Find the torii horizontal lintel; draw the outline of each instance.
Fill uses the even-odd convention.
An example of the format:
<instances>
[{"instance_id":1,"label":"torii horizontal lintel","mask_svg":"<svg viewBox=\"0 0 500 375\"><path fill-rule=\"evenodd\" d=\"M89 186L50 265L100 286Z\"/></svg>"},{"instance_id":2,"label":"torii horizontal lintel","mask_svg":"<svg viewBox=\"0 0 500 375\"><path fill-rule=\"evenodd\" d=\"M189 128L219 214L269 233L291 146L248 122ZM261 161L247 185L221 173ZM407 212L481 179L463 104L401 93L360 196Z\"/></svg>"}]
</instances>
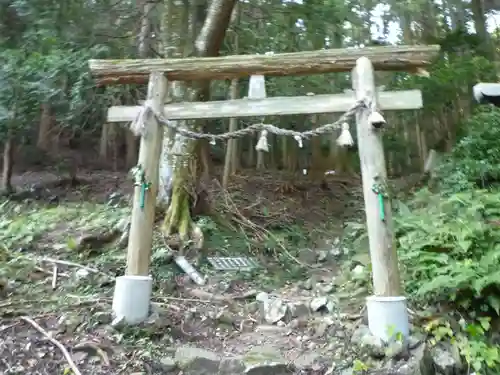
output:
<instances>
[{"instance_id":1,"label":"torii horizontal lintel","mask_svg":"<svg viewBox=\"0 0 500 375\"><path fill-rule=\"evenodd\" d=\"M271 116L302 114L343 113L350 109L355 102L355 97L353 93L346 94L334 94L287 97L276 97L261 99L244 99L204 102L187 102L167 104L164 108L164 115L171 120L196 119L225 118ZM423 107L422 95L420 90L407 90L403 91L378 91L378 101L381 110L403 110L418 109ZM114 106L109 108L107 122L129 122L134 120L141 110L141 106Z\"/></svg>"},{"instance_id":2,"label":"torii horizontal lintel","mask_svg":"<svg viewBox=\"0 0 500 375\"><path fill-rule=\"evenodd\" d=\"M287 53L279 53L268 55L238 55L197 58L163 59L89 60L90 70L99 85L147 83L149 73L156 71L164 73L169 81L176 81L219 80L246 77L259 74L269 76L290 76L319 74L339 72L349 72L355 67L357 59L364 56L371 60L375 69L382 71L404 71L412 73L418 73L419 69L429 66L438 54L440 49L438 45L399 45L356 48L328 49Z\"/></svg>"}]
</instances>

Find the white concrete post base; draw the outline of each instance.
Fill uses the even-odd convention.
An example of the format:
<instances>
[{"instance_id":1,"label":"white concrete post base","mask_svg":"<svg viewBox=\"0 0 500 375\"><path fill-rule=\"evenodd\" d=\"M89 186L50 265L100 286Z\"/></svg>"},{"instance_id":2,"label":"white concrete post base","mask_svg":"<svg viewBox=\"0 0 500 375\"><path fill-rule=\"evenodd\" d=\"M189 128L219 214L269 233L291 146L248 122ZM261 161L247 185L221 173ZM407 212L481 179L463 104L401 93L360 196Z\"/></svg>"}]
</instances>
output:
<instances>
[{"instance_id":1,"label":"white concrete post base","mask_svg":"<svg viewBox=\"0 0 500 375\"><path fill-rule=\"evenodd\" d=\"M406 298L402 296L392 297L370 296L366 300L367 311L368 315L368 325L372 334L386 343L393 339L395 335L399 333L406 339L409 337L409 320L406 302Z\"/></svg>"},{"instance_id":2,"label":"white concrete post base","mask_svg":"<svg viewBox=\"0 0 500 375\"><path fill-rule=\"evenodd\" d=\"M152 276L133 276L125 275L116 278L112 308L113 314L115 318L123 319L124 322L131 325L138 324L145 321L148 318L150 310L150 301L152 290Z\"/></svg>"}]
</instances>

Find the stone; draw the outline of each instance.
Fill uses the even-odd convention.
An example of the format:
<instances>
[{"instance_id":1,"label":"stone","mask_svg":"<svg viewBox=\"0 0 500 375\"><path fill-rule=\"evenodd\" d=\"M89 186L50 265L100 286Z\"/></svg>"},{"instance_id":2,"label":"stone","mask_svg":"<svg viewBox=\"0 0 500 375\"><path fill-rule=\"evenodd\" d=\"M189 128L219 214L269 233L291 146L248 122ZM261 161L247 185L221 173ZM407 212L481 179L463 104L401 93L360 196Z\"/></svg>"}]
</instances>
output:
<instances>
[{"instance_id":1,"label":"stone","mask_svg":"<svg viewBox=\"0 0 500 375\"><path fill-rule=\"evenodd\" d=\"M245 370L245 365L242 359L242 358L235 357L233 358L225 358L221 360L218 374L222 375L226 375L243 374Z\"/></svg>"},{"instance_id":2,"label":"stone","mask_svg":"<svg viewBox=\"0 0 500 375\"><path fill-rule=\"evenodd\" d=\"M302 263L306 264L311 265L316 263L317 255L315 251L311 249L305 248L306 249L301 249L298 253L298 258Z\"/></svg>"},{"instance_id":3,"label":"stone","mask_svg":"<svg viewBox=\"0 0 500 375\"><path fill-rule=\"evenodd\" d=\"M327 251L322 250L318 252L317 258L318 262L324 262L328 259L328 255L329 255L328 251Z\"/></svg>"},{"instance_id":4,"label":"stone","mask_svg":"<svg viewBox=\"0 0 500 375\"><path fill-rule=\"evenodd\" d=\"M371 333L368 326L366 325L359 325L354 331L351 338L351 342L356 345L361 345L362 340L364 336L369 335L371 335Z\"/></svg>"},{"instance_id":5,"label":"stone","mask_svg":"<svg viewBox=\"0 0 500 375\"><path fill-rule=\"evenodd\" d=\"M257 325L259 326L255 327L255 332L258 332L266 334L274 334L287 335L291 333L290 328L285 326L269 325Z\"/></svg>"},{"instance_id":6,"label":"stone","mask_svg":"<svg viewBox=\"0 0 500 375\"><path fill-rule=\"evenodd\" d=\"M421 334L416 332L410 335L407 340L409 349L412 350L416 348L425 341L425 337Z\"/></svg>"},{"instance_id":7,"label":"stone","mask_svg":"<svg viewBox=\"0 0 500 375\"><path fill-rule=\"evenodd\" d=\"M400 364L394 373L398 375L436 375L436 371L435 371L429 349L425 343L422 343L416 350L412 352L410 357L407 361Z\"/></svg>"},{"instance_id":8,"label":"stone","mask_svg":"<svg viewBox=\"0 0 500 375\"><path fill-rule=\"evenodd\" d=\"M322 321L323 322L319 322L319 323L314 329L314 335L316 338L320 338L324 336L330 325L326 322Z\"/></svg>"},{"instance_id":9,"label":"stone","mask_svg":"<svg viewBox=\"0 0 500 375\"><path fill-rule=\"evenodd\" d=\"M264 292L259 292L255 297L256 301L259 302L263 303L264 302L268 302L270 298L268 293Z\"/></svg>"},{"instance_id":10,"label":"stone","mask_svg":"<svg viewBox=\"0 0 500 375\"><path fill-rule=\"evenodd\" d=\"M312 299L310 303L310 307L313 312L315 312L321 309L322 307L326 307L326 306L328 303L328 301L327 297L323 296L319 297L317 297Z\"/></svg>"},{"instance_id":11,"label":"stone","mask_svg":"<svg viewBox=\"0 0 500 375\"><path fill-rule=\"evenodd\" d=\"M293 361L293 365L300 371L304 372L311 371L317 371L324 367L324 362L328 362L328 358L323 357L322 355L316 352L311 352L307 353L304 353L300 355Z\"/></svg>"},{"instance_id":12,"label":"stone","mask_svg":"<svg viewBox=\"0 0 500 375\"><path fill-rule=\"evenodd\" d=\"M88 276L89 278L90 272L88 270L84 269L79 269L75 272L75 276L76 280L82 280L87 278Z\"/></svg>"},{"instance_id":13,"label":"stone","mask_svg":"<svg viewBox=\"0 0 500 375\"><path fill-rule=\"evenodd\" d=\"M280 352L274 348L263 346L265 347L255 348L251 350L243 356L243 362L245 366L245 370L244 374L253 375L286 375L293 374L294 372L293 366L290 366L287 360L283 358Z\"/></svg>"},{"instance_id":14,"label":"stone","mask_svg":"<svg viewBox=\"0 0 500 375\"><path fill-rule=\"evenodd\" d=\"M335 287L333 284L325 284L327 285L323 285L318 289L320 289L322 293L328 294L334 291Z\"/></svg>"},{"instance_id":15,"label":"stone","mask_svg":"<svg viewBox=\"0 0 500 375\"><path fill-rule=\"evenodd\" d=\"M109 312L97 312L93 314L93 319L99 324L109 324L112 322L113 318L111 313Z\"/></svg>"},{"instance_id":16,"label":"stone","mask_svg":"<svg viewBox=\"0 0 500 375\"><path fill-rule=\"evenodd\" d=\"M390 359L398 359L402 357L407 351L407 344L401 341L397 340L389 343L385 349L385 357L386 357Z\"/></svg>"},{"instance_id":17,"label":"stone","mask_svg":"<svg viewBox=\"0 0 500 375\"><path fill-rule=\"evenodd\" d=\"M359 253L355 254L352 258L353 263L357 265L360 265L366 267L371 264L371 258L369 252L365 252L367 253Z\"/></svg>"},{"instance_id":18,"label":"stone","mask_svg":"<svg viewBox=\"0 0 500 375\"><path fill-rule=\"evenodd\" d=\"M277 298L270 301L264 302L262 308L263 306L264 320L269 324L274 324L281 320L287 315L288 306L280 299Z\"/></svg>"},{"instance_id":19,"label":"stone","mask_svg":"<svg viewBox=\"0 0 500 375\"><path fill-rule=\"evenodd\" d=\"M314 286L314 280L311 278L310 278L306 280L302 283L302 288L306 290L312 290Z\"/></svg>"},{"instance_id":20,"label":"stone","mask_svg":"<svg viewBox=\"0 0 500 375\"><path fill-rule=\"evenodd\" d=\"M288 311L291 319L293 319L305 316L309 316L311 312L310 308L309 307L306 303L302 302L291 302L293 303L288 303Z\"/></svg>"},{"instance_id":21,"label":"stone","mask_svg":"<svg viewBox=\"0 0 500 375\"><path fill-rule=\"evenodd\" d=\"M179 369L181 369L184 375L213 375L218 373L221 359L216 353L205 349L186 346L182 346L176 349L174 357L175 363Z\"/></svg>"},{"instance_id":22,"label":"stone","mask_svg":"<svg viewBox=\"0 0 500 375\"><path fill-rule=\"evenodd\" d=\"M382 340L372 335L368 327L369 326L361 325L352 333L351 342L359 347L367 354L375 358L381 358L385 356L385 346Z\"/></svg>"},{"instance_id":23,"label":"stone","mask_svg":"<svg viewBox=\"0 0 500 375\"><path fill-rule=\"evenodd\" d=\"M176 369L177 366L175 361L174 358L170 357L165 357L159 360L163 371L171 371L175 369Z\"/></svg>"},{"instance_id":24,"label":"stone","mask_svg":"<svg viewBox=\"0 0 500 375\"><path fill-rule=\"evenodd\" d=\"M365 272L365 267L362 265L358 265L360 264L356 265L352 271L352 273L356 276L362 276Z\"/></svg>"},{"instance_id":25,"label":"stone","mask_svg":"<svg viewBox=\"0 0 500 375\"><path fill-rule=\"evenodd\" d=\"M383 341L380 339L370 334L363 337L360 346L363 351L370 356L374 358L383 358L385 355L385 347Z\"/></svg>"},{"instance_id":26,"label":"stone","mask_svg":"<svg viewBox=\"0 0 500 375\"><path fill-rule=\"evenodd\" d=\"M440 374L445 375L452 375L460 373L463 367L459 354L458 349L454 345L446 343L441 343L436 346L432 348L431 353L432 360L436 369Z\"/></svg>"}]
</instances>

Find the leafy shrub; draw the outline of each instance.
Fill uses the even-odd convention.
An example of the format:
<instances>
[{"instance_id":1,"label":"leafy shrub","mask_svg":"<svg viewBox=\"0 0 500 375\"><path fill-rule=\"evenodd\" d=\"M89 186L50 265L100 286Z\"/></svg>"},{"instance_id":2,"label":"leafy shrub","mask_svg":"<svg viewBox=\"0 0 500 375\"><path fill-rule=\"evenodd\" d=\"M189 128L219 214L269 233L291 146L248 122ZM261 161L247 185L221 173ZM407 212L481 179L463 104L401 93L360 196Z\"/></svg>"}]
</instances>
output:
<instances>
[{"instance_id":1,"label":"leafy shrub","mask_svg":"<svg viewBox=\"0 0 500 375\"><path fill-rule=\"evenodd\" d=\"M500 137L500 109L489 106L479 107L474 116L470 117L464 124L465 132L465 136L459 140L452 152L438 170L438 174L441 178L440 184L444 191L453 192L464 191L471 188L476 187L482 188L496 186L500 185L500 145L499 141Z\"/></svg>"},{"instance_id":2,"label":"leafy shrub","mask_svg":"<svg viewBox=\"0 0 500 375\"><path fill-rule=\"evenodd\" d=\"M484 311L491 310L500 315L500 254L500 192L491 192L483 190L472 190L447 196L433 195L426 191L419 192L411 205L413 209L400 205L399 213L395 216L396 234L405 283L408 293L416 299L424 300L428 303L443 301L453 302L467 311L472 305L478 306Z\"/></svg>"}]
</instances>

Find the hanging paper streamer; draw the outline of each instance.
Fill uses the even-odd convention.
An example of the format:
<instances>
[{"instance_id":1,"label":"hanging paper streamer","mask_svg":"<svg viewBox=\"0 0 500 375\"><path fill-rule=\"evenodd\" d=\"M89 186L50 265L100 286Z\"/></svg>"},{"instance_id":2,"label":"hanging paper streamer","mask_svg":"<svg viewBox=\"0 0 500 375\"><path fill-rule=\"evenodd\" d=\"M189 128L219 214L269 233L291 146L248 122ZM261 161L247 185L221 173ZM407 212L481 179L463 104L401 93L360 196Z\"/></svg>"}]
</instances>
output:
<instances>
[{"instance_id":1,"label":"hanging paper streamer","mask_svg":"<svg viewBox=\"0 0 500 375\"><path fill-rule=\"evenodd\" d=\"M260 135L259 139L255 148L257 151L261 151L268 152L269 150L268 146L267 137L268 132L267 130L263 130Z\"/></svg>"},{"instance_id":2,"label":"hanging paper streamer","mask_svg":"<svg viewBox=\"0 0 500 375\"><path fill-rule=\"evenodd\" d=\"M351 146L355 143L354 142L349 130L349 124L347 123L343 123L342 126L342 130L340 135L337 140L337 144L340 146L347 147Z\"/></svg>"},{"instance_id":3,"label":"hanging paper streamer","mask_svg":"<svg viewBox=\"0 0 500 375\"><path fill-rule=\"evenodd\" d=\"M252 75L254 76L250 76L249 82L248 99L262 99L266 98L265 76L261 75Z\"/></svg>"},{"instance_id":4,"label":"hanging paper streamer","mask_svg":"<svg viewBox=\"0 0 500 375\"><path fill-rule=\"evenodd\" d=\"M299 148L303 148L303 144L302 139L299 135L295 135L294 138L297 141Z\"/></svg>"}]
</instances>

